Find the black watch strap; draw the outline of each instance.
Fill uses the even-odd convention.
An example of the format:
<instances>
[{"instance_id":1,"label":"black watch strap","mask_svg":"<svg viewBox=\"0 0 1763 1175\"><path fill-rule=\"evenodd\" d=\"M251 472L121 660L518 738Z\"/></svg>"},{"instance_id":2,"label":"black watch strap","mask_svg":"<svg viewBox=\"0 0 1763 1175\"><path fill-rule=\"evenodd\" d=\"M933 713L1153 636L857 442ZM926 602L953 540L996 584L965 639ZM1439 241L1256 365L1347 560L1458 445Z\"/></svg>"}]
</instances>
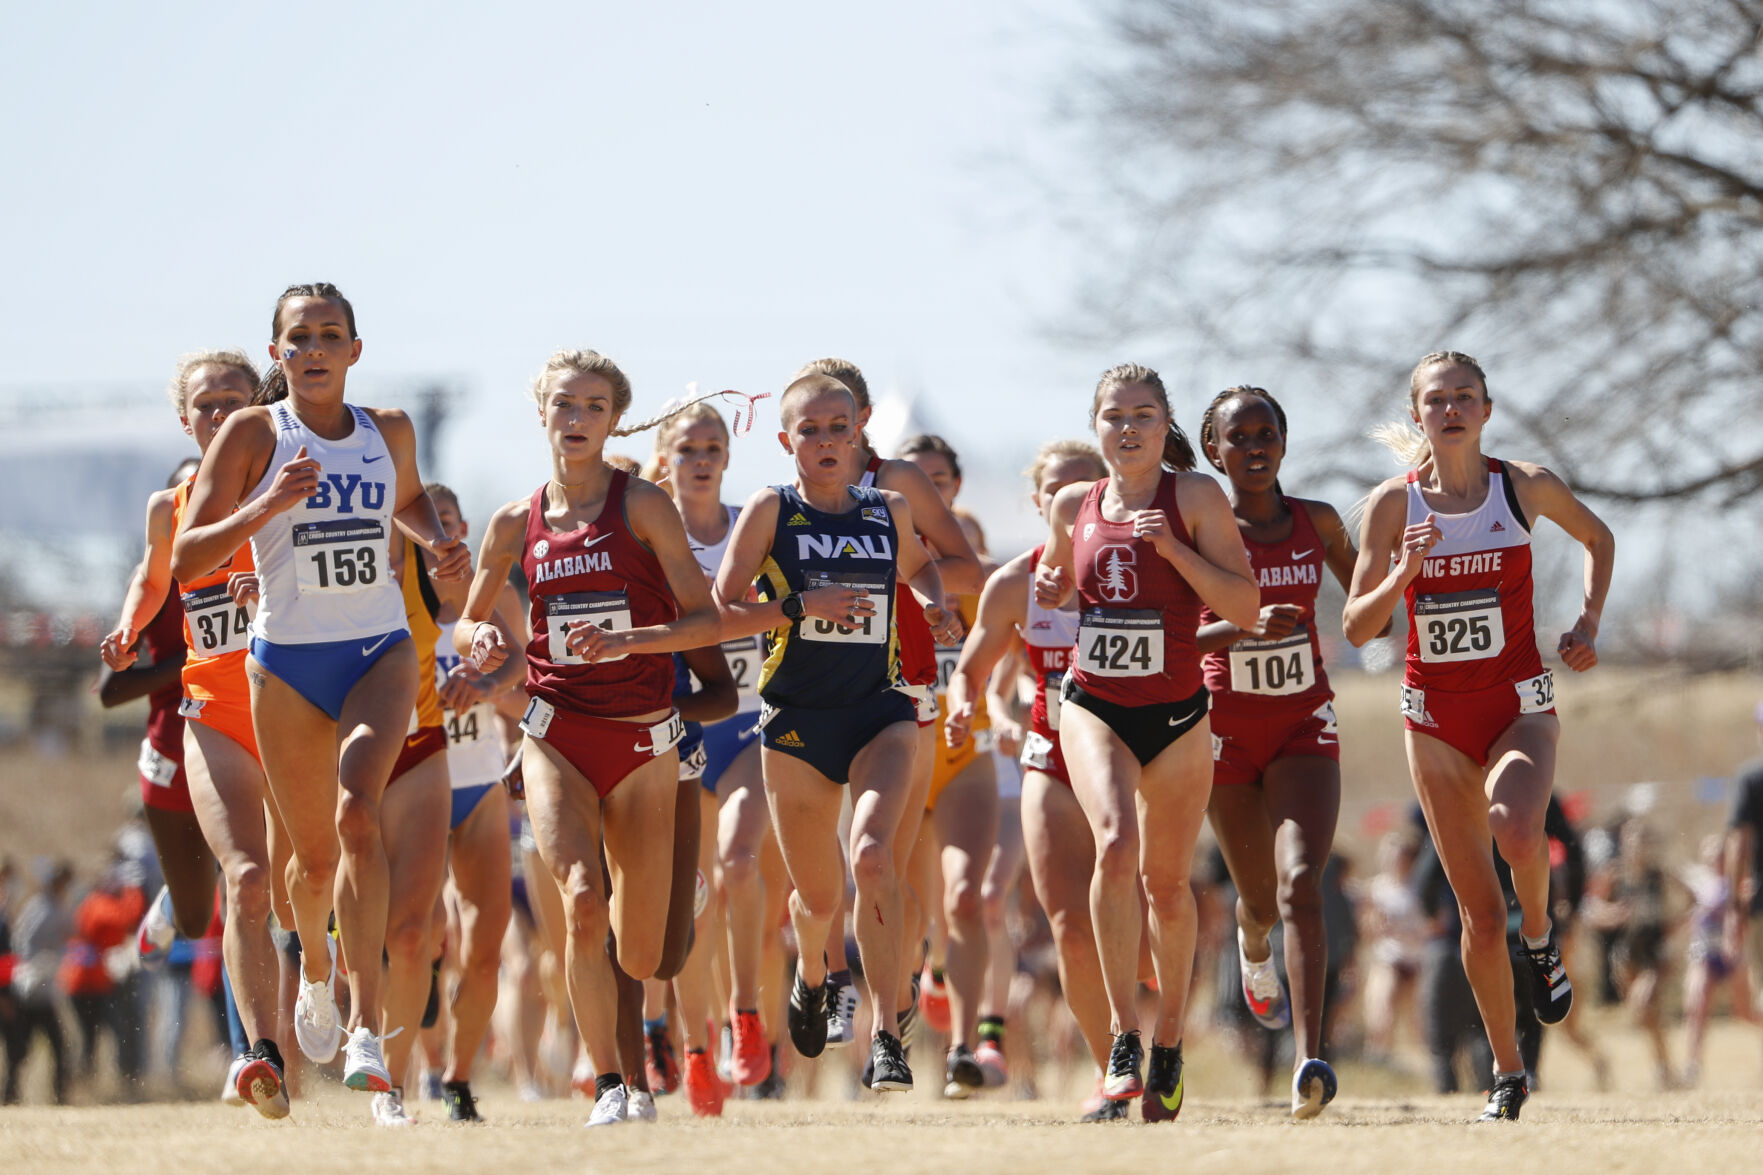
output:
<instances>
[{"instance_id":1,"label":"black watch strap","mask_svg":"<svg viewBox=\"0 0 1763 1175\"><path fill-rule=\"evenodd\" d=\"M783 616L787 619L793 621L800 620L806 612L801 592L792 592L783 598L780 605Z\"/></svg>"}]
</instances>

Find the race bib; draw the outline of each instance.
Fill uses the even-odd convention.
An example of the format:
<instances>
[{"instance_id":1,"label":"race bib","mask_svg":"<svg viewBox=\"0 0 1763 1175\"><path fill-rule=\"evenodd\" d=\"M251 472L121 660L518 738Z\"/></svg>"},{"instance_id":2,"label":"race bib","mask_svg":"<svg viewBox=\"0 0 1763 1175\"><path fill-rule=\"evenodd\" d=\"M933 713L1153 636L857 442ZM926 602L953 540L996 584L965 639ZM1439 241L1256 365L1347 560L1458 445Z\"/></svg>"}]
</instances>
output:
<instances>
[{"instance_id":1,"label":"race bib","mask_svg":"<svg viewBox=\"0 0 1763 1175\"><path fill-rule=\"evenodd\" d=\"M1062 693L1065 677L1064 673L1051 673L1046 676L1044 692L1048 728L1055 733L1059 732L1062 701Z\"/></svg>"},{"instance_id":2,"label":"race bib","mask_svg":"<svg viewBox=\"0 0 1763 1175\"><path fill-rule=\"evenodd\" d=\"M182 593L181 604L189 630L191 644L199 656L214 656L245 647L248 643L250 618L246 607L234 604L224 582Z\"/></svg>"},{"instance_id":3,"label":"race bib","mask_svg":"<svg viewBox=\"0 0 1763 1175\"><path fill-rule=\"evenodd\" d=\"M588 663L580 655L568 652L567 635L577 626L588 624L613 632L628 631L634 627L627 593L620 591L610 592L583 592L567 593L546 598L547 631L550 635L552 663L558 665L583 665ZM603 659L595 664L608 664L625 659L624 655Z\"/></svg>"},{"instance_id":4,"label":"race bib","mask_svg":"<svg viewBox=\"0 0 1763 1175\"><path fill-rule=\"evenodd\" d=\"M1233 692L1259 695L1280 696L1302 693L1314 683L1315 669L1308 629L1301 626L1286 637L1275 640L1241 640L1229 647L1230 688Z\"/></svg>"},{"instance_id":5,"label":"race bib","mask_svg":"<svg viewBox=\"0 0 1763 1175\"><path fill-rule=\"evenodd\" d=\"M707 767L707 749L702 741L688 754L682 755L679 761L678 778L681 782L701 779Z\"/></svg>"},{"instance_id":6,"label":"race bib","mask_svg":"<svg viewBox=\"0 0 1763 1175\"><path fill-rule=\"evenodd\" d=\"M1427 663L1449 663L1497 657L1503 650L1505 637L1499 593L1495 588L1467 592L1423 595L1416 599L1413 617L1421 659Z\"/></svg>"},{"instance_id":7,"label":"race bib","mask_svg":"<svg viewBox=\"0 0 1763 1175\"><path fill-rule=\"evenodd\" d=\"M831 586L844 586L866 593L876 605L877 611L864 617L853 627L805 615L797 624L801 639L818 642L875 645L887 643L890 621L887 612L889 583L886 579L863 573L833 573L811 570L804 575L804 591Z\"/></svg>"},{"instance_id":8,"label":"race bib","mask_svg":"<svg viewBox=\"0 0 1763 1175\"><path fill-rule=\"evenodd\" d=\"M1164 636L1161 613L1154 609L1098 609L1086 609L1081 616L1076 653L1079 667L1089 674L1108 677L1142 677L1161 673L1164 665Z\"/></svg>"},{"instance_id":9,"label":"race bib","mask_svg":"<svg viewBox=\"0 0 1763 1175\"><path fill-rule=\"evenodd\" d=\"M148 741L143 740L137 765L140 775L152 785L158 787L170 787L179 769L179 764L156 749Z\"/></svg>"},{"instance_id":10,"label":"race bib","mask_svg":"<svg viewBox=\"0 0 1763 1175\"><path fill-rule=\"evenodd\" d=\"M301 594L324 593L346 594L367 590L380 583L383 575L382 563L387 549L385 526L379 519L334 519L316 522L295 524L292 528L292 544L294 548L297 586Z\"/></svg>"},{"instance_id":11,"label":"race bib","mask_svg":"<svg viewBox=\"0 0 1763 1175\"><path fill-rule=\"evenodd\" d=\"M959 645L951 647L939 647L935 649L937 676L936 691L940 697L946 697L950 682L953 677L962 649Z\"/></svg>"},{"instance_id":12,"label":"race bib","mask_svg":"<svg viewBox=\"0 0 1763 1175\"><path fill-rule=\"evenodd\" d=\"M489 738L493 725L490 707L485 703L479 702L463 713L450 710L446 711L445 730L450 748L460 748L475 747Z\"/></svg>"},{"instance_id":13,"label":"race bib","mask_svg":"<svg viewBox=\"0 0 1763 1175\"><path fill-rule=\"evenodd\" d=\"M1552 671L1545 669L1541 674L1530 679L1513 683L1517 693L1520 714L1533 714L1546 712L1553 708L1554 704Z\"/></svg>"},{"instance_id":14,"label":"race bib","mask_svg":"<svg viewBox=\"0 0 1763 1175\"><path fill-rule=\"evenodd\" d=\"M1054 744L1050 739L1036 732L1030 731L1025 733L1020 762L1027 769L1045 772L1051 769Z\"/></svg>"},{"instance_id":15,"label":"race bib","mask_svg":"<svg viewBox=\"0 0 1763 1175\"><path fill-rule=\"evenodd\" d=\"M764 660L757 636L725 642L721 647L737 688L737 713L749 712L759 707L758 682L759 672Z\"/></svg>"}]
</instances>

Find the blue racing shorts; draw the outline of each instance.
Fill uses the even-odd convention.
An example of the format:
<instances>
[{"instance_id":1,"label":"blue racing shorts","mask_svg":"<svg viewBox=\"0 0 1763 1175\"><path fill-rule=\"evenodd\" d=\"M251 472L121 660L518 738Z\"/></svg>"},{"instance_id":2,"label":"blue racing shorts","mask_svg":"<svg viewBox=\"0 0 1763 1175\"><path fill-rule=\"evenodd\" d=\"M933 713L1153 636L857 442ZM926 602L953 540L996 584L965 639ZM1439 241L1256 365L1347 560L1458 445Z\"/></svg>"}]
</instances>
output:
<instances>
[{"instance_id":1,"label":"blue racing shorts","mask_svg":"<svg viewBox=\"0 0 1763 1175\"><path fill-rule=\"evenodd\" d=\"M715 795L722 776L745 749L759 739L759 711L750 710L704 728L703 744L706 758L705 767L699 779L705 790Z\"/></svg>"},{"instance_id":2,"label":"blue racing shorts","mask_svg":"<svg viewBox=\"0 0 1763 1175\"><path fill-rule=\"evenodd\" d=\"M275 644L253 635L249 647L250 656L261 666L335 721L339 720L344 702L354 687L386 652L410 637L409 629L401 629L370 638L300 644Z\"/></svg>"}]
</instances>

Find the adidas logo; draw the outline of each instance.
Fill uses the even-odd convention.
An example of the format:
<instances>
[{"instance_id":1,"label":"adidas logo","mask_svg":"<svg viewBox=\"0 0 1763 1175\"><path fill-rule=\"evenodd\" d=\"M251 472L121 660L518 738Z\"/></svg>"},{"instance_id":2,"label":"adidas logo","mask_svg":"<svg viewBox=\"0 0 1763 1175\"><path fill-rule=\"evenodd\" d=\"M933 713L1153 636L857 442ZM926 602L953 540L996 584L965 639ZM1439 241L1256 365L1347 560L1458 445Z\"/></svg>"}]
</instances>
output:
<instances>
[{"instance_id":1,"label":"adidas logo","mask_svg":"<svg viewBox=\"0 0 1763 1175\"><path fill-rule=\"evenodd\" d=\"M1490 529L1490 533L1496 533L1503 532L1505 529L1502 522L1496 520L1492 525Z\"/></svg>"},{"instance_id":2,"label":"adidas logo","mask_svg":"<svg viewBox=\"0 0 1763 1175\"><path fill-rule=\"evenodd\" d=\"M798 512L785 524L790 527L807 526L811 526L810 522L802 513Z\"/></svg>"},{"instance_id":3,"label":"adidas logo","mask_svg":"<svg viewBox=\"0 0 1763 1175\"><path fill-rule=\"evenodd\" d=\"M796 731L792 730L780 736L774 740L774 746L803 749L806 745Z\"/></svg>"}]
</instances>

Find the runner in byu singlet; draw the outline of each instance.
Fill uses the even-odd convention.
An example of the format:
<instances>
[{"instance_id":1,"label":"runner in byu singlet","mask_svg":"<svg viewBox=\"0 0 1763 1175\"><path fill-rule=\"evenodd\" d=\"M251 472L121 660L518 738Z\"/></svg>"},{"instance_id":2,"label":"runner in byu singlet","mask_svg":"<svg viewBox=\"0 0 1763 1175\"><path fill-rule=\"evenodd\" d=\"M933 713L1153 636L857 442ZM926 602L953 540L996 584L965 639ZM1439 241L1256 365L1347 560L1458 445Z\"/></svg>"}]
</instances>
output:
<instances>
[{"instance_id":1,"label":"runner in byu singlet","mask_svg":"<svg viewBox=\"0 0 1763 1175\"><path fill-rule=\"evenodd\" d=\"M1227 501L1210 477L1192 473L1193 451L1172 418L1161 379L1148 368L1125 364L1102 374L1090 412L1110 477L1089 487L1070 486L1055 497L1050 533L1036 576L1037 598L1045 605L1064 604L1075 590L1081 613L1073 666L1062 688L1061 737L1067 768L1098 845L1090 905L1111 1012L1113 1040L1103 1093L1113 1101L1143 1095L1142 1115L1153 1121L1176 1117L1183 1097L1181 1042L1197 927L1189 871L1211 782L1207 702L1194 637L1202 601L1230 621L1252 626L1258 616L1259 595ZM1158 1001L1148 1077L1140 1078L1141 1045L1136 1004L1140 882L1149 905Z\"/></svg>"},{"instance_id":2,"label":"runner in byu singlet","mask_svg":"<svg viewBox=\"0 0 1763 1175\"><path fill-rule=\"evenodd\" d=\"M823 944L842 902L845 872L837 841L843 784L850 783L854 814L848 847L862 916L855 920L863 971L875 1012L870 1054L877 1091L906 1090L912 1083L887 995L899 984L901 897L894 842L909 795L917 737L912 702L899 691L898 639L893 621L896 576L934 601L944 598L940 575L913 531L911 508L901 494L847 484L859 432L855 402L845 386L829 376L811 375L792 382L780 402L781 442L796 460L797 482L760 490L744 506L715 584L727 639L765 632L766 659L760 681L763 764L774 825L795 892L789 902L799 944ZM803 949L798 960L788 1015L792 1041L803 1056L816 1057L827 1044L828 961L813 949ZM924 608L926 622L946 637L954 635L948 613L934 605ZM746 602L756 578L761 602Z\"/></svg>"},{"instance_id":3,"label":"runner in byu singlet","mask_svg":"<svg viewBox=\"0 0 1763 1175\"><path fill-rule=\"evenodd\" d=\"M920 729L913 776L913 797L896 841L896 869L906 884L904 916L900 924L903 963L895 996L902 1032L907 1032L917 1012L917 997L927 904L936 901L936 895L917 895L911 884L910 858L917 844L937 753L934 726L937 717L935 641L919 617L919 607L905 607L897 616L903 688L914 700ZM947 592L976 594L983 585L979 562L954 515L928 476L908 460L884 460L872 449L865 431L872 407L866 379L856 365L844 359L828 357L809 362L796 375L825 374L841 382L853 394L858 410L858 443L846 478L854 484L898 492L908 500L919 536L932 548ZM844 967L843 915L841 911L836 939L825 946L834 963L834 1011L838 1019L828 1039L848 1039L856 1004L848 967Z\"/></svg>"},{"instance_id":4,"label":"runner in byu singlet","mask_svg":"<svg viewBox=\"0 0 1763 1175\"><path fill-rule=\"evenodd\" d=\"M402 412L356 408L344 402L346 374L362 353L352 307L333 285L291 286L278 300L272 320L272 371L254 406L229 417L206 455L173 549L172 572L186 582L211 573L249 538L261 591L248 660L254 730L272 793L292 843L288 893L301 940L309 949L324 941L334 898L342 948L353 961L378 960L383 950L389 893L378 808L416 696L416 663L397 583L387 568L393 523L440 556L437 578L468 574L469 553L441 529L417 472L413 428ZM351 1088L380 1092L391 1088L381 1049L380 967L350 967L351 1008L343 1078ZM330 1060L340 1043L331 960L305 958L294 1026L303 1051L320 1062Z\"/></svg>"},{"instance_id":5,"label":"runner in byu singlet","mask_svg":"<svg viewBox=\"0 0 1763 1175\"><path fill-rule=\"evenodd\" d=\"M149 510L148 547L125 607L125 629L143 609L178 590L183 622L181 638L186 648L178 711L184 716L182 745L197 833L171 852L167 877L193 868L203 883L191 905L204 927L211 916L214 863L225 877L222 955L247 1048L232 1060L223 1094L230 1104L250 1104L271 1119L288 1115L288 1098L278 1044L278 996L281 960L268 928L273 899L287 918L283 882L273 877L269 822L278 821L258 756L244 665L255 586L250 544L242 544L211 574L178 586L171 578L171 549L194 486L194 468L172 493L169 512ZM182 425L205 453L225 419L248 406L260 380L255 367L241 351L208 349L181 356L169 392ZM152 931L156 911L150 908L141 936L161 950L170 946L170 925L161 939ZM127 645L119 628L116 645Z\"/></svg>"},{"instance_id":6,"label":"runner in byu singlet","mask_svg":"<svg viewBox=\"0 0 1763 1175\"><path fill-rule=\"evenodd\" d=\"M1095 868L1094 837L1073 791L1060 746L1061 690L1079 630L1077 607L1046 607L1034 598L1034 576L1044 548L1037 547L1007 563L989 579L980 600L977 620L965 643L950 683L948 737L962 735L979 692L1014 638L1021 640L1036 687L1023 743L1022 826L1032 884L1052 927L1062 991L1100 1073L1109 1058L1109 1008L1091 922L1090 887ZM1099 452L1085 443L1064 440L1043 446L1029 470L1036 507L1047 518L1057 494L1067 486L1094 482L1109 474ZM1131 1103L1098 1097L1086 1104L1085 1120L1102 1121L1125 1117Z\"/></svg>"},{"instance_id":7,"label":"runner in byu singlet","mask_svg":"<svg viewBox=\"0 0 1763 1175\"><path fill-rule=\"evenodd\" d=\"M1230 502L1261 588L1259 623L1247 632L1202 608L1198 641L1212 702L1213 790L1207 814L1239 895L1235 909L1243 996L1254 1018L1270 1030L1292 1025L1296 1044L1292 1104L1294 1117L1313 1118L1337 1093L1333 1069L1320 1058L1327 962L1321 879L1332 848L1341 795L1338 742L1332 698L1317 637L1316 598L1325 569L1346 586L1357 555L1337 512L1326 503L1287 497L1278 485L1287 432L1285 413L1269 392L1243 385L1218 393L1204 414L1199 441L1210 463L1228 478ZM1273 961L1269 933L1276 920L1284 923L1284 962L1292 984L1289 1004Z\"/></svg>"},{"instance_id":8,"label":"runner in byu singlet","mask_svg":"<svg viewBox=\"0 0 1763 1175\"><path fill-rule=\"evenodd\" d=\"M1482 1121L1517 1120L1529 1093L1516 1037L1512 965L1506 938L1506 908L1493 863L1490 840L1509 865L1522 913L1521 930L1538 1018L1552 1024L1565 1016L1573 998L1548 911L1550 860L1544 820L1552 784L1558 733L1551 675L1538 656L1532 610L1530 528L1536 518L1549 517L1586 548L1585 592L1576 624L1556 644L1564 664L1578 672L1596 665L1595 641L1613 566L1615 542L1610 530L1547 468L1486 458L1479 443L1493 404L1482 368L1466 354L1443 352L1425 356L1410 377L1410 426L1388 426L1374 434L1414 468L1380 485L1370 497L1343 624L1355 646L1379 635L1401 603L1410 621L1402 704L1409 764L1424 813L1461 910L1464 962L1494 1054L1495 1081Z\"/></svg>"},{"instance_id":9,"label":"runner in byu singlet","mask_svg":"<svg viewBox=\"0 0 1763 1175\"><path fill-rule=\"evenodd\" d=\"M537 850L563 894L569 929L565 954L571 1003L596 1075L591 1127L622 1123L632 1102L619 1061L617 983L605 945L608 928L615 937L618 965L639 981L655 974L663 961L670 900L681 718L673 706L673 652L716 645L720 635L716 610L673 503L660 488L606 464L606 440L646 430L667 417L617 427L632 398L629 380L609 358L589 350L562 350L553 354L531 389L551 452L552 478L529 498L506 504L492 516L481 551L481 566L456 630L456 642L481 671L496 670L512 646L513 635L492 620L495 604L517 557L529 583L531 602L522 774Z\"/></svg>"}]
</instances>

